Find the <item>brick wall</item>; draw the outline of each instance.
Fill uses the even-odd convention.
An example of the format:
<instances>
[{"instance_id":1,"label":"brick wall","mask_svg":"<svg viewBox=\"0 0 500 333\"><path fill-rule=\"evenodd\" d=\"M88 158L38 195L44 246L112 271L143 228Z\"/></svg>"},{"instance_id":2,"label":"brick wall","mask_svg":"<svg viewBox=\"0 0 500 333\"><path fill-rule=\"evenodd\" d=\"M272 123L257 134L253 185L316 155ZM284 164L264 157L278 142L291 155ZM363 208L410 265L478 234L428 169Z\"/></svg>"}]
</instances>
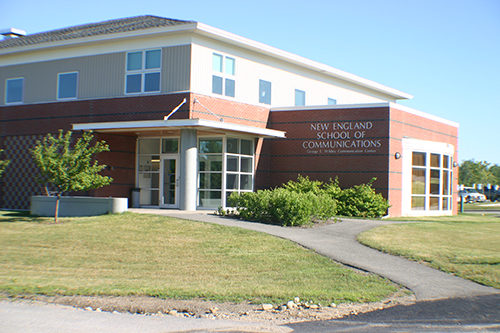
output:
<instances>
[{"instance_id":1,"label":"brick wall","mask_svg":"<svg viewBox=\"0 0 500 333\"><path fill-rule=\"evenodd\" d=\"M458 145L458 127L400 110L396 107L383 106L372 108L342 108L314 110L274 111L270 113L270 128L287 131L287 139L266 139L266 143L269 147L270 166L269 171L269 187L280 186L287 181L296 179L299 174L326 182L337 176L342 188L369 182L374 177L378 178L373 185L376 191L388 199L391 206L388 213L392 216L401 216L402 188L402 159L395 160L395 152L402 152L402 137L409 137L422 140L450 143L457 149ZM454 176L453 189L457 188L458 170L454 167ZM265 173L261 169L256 174ZM458 158L456 151L454 161ZM365 129L360 128L364 123Z\"/></svg>"}]
</instances>

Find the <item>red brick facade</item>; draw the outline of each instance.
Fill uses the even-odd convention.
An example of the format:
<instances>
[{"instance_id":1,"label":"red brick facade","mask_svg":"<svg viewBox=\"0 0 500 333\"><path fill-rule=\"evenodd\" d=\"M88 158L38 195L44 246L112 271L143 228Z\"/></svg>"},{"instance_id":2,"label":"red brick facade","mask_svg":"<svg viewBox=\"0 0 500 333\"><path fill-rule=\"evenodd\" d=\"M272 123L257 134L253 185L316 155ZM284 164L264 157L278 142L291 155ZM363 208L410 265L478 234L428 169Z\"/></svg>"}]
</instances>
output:
<instances>
[{"instance_id":1,"label":"red brick facade","mask_svg":"<svg viewBox=\"0 0 500 333\"><path fill-rule=\"evenodd\" d=\"M454 160L457 160L458 128L424 116L398 109L396 105L319 108L270 112L268 108L239 103L228 100L187 93L182 94L147 96L81 101L11 106L0 108L2 119L1 142L5 152L4 157L12 161L2 178L2 190L1 205L5 208L28 209L30 195L43 193L43 188L35 182L36 169L31 160L29 149L47 133L57 133L58 129L68 130L76 123L133 121L162 119L186 98L187 102L169 119L198 118L216 120L211 111L228 123L287 131L286 139L256 139L254 190L278 186L301 175L326 182L338 176L341 187L347 187L368 182L375 177L374 188L388 198L391 205L389 214L393 216L401 215L403 172L401 160L394 157L397 152L402 152L402 142L404 137L452 144L455 148ZM103 153L98 157L99 162L109 166L103 173L114 178L112 185L92 191L89 195L102 196L130 197L130 191L135 185L136 133L112 133L96 133L95 139L107 141L111 151ZM458 175L455 171L453 185L455 189Z\"/></svg>"},{"instance_id":2,"label":"red brick facade","mask_svg":"<svg viewBox=\"0 0 500 333\"><path fill-rule=\"evenodd\" d=\"M402 189L403 185L402 172L402 160L394 157L397 152L401 153L403 136L416 139L448 143L455 147L454 160L457 160L458 128L438 121L406 112L390 106L382 107L354 107L310 110L278 111L270 113L270 128L287 131L287 139L272 139L268 142L270 153L269 186L279 186L289 180L295 180L299 174L326 182L337 177L342 188L369 182L375 176L374 189L388 198L390 203L389 216L401 216ZM457 176L455 172L454 180L452 188L456 188Z\"/></svg>"}]
</instances>

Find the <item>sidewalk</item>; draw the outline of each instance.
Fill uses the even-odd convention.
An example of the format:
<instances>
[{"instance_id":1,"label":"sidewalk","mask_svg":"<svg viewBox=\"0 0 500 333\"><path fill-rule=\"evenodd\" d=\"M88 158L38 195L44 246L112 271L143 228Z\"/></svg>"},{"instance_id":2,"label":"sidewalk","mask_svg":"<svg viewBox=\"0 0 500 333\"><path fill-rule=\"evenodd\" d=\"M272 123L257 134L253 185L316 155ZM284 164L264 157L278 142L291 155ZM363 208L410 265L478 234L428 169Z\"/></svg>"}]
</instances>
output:
<instances>
[{"instance_id":1,"label":"sidewalk","mask_svg":"<svg viewBox=\"0 0 500 333\"><path fill-rule=\"evenodd\" d=\"M480 296L500 293L498 289L481 285L402 258L380 252L362 245L356 241L356 237L359 233L377 226L398 223L412 223L381 220L367 220L345 219L337 223L315 228L291 228L238 220L214 215L212 211L194 211L190 212L173 210L149 209L130 209L129 211L138 213L162 215L191 220L242 228L266 233L293 241L343 264L374 273L387 278L410 289L416 296L417 300L421 301L450 298Z\"/></svg>"}]
</instances>

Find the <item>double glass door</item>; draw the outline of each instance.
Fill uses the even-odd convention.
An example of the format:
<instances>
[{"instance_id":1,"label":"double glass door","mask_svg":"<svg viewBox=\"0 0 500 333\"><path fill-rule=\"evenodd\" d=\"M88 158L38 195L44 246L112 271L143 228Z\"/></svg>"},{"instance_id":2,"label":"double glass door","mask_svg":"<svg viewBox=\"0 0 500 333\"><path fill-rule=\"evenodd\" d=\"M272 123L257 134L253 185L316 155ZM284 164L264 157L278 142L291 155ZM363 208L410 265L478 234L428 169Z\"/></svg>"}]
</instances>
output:
<instances>
[{"instance_id":1,"label":"double glass door","mask_svg":"<svg viewBox=\"0 0 500 333\"><path fill-rule=\"evenodd\" d=\"M161 176L160 189L160 207L167 208L178 208L178 189L179 185L178 164L178 157L162 157L161 162L161 168L160 172Z\"/></svg>"}]
</instances>

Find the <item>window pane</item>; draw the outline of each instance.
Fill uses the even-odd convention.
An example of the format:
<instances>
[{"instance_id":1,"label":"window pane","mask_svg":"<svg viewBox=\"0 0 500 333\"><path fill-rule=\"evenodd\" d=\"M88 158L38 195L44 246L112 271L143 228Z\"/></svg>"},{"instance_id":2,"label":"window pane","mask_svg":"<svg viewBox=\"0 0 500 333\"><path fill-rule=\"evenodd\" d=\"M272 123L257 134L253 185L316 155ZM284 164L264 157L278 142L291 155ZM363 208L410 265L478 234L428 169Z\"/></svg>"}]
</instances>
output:
<instances>
[{"instance_id":1,"label":"window pane","mask_svg":"<svg viewBox=\"0 0 500 333\"><path fill-rule=\"evenodd\" d=\"M158 72L156 73L146 73L145 76L145 92L159 91L160 89L160 73Z\"/></svg>"},{"instance_id":2,"label":"window pane","mask_svg":"<svg viewBox=\"0 0 500 333\"><path fill-rule=\"evenodd\" d=\"M226 57L225 66L225 73L231 75L235 75L235 59L228 57Z\"/></svg>"},{"instance_id":3,"label":"window pane","mask_svg":"<svg viewBox=\"0 0 500 333\"><path fill-rule=\"evenodd\" d=\"M238 175L236 174L227 174L226 177L226 189L238 189Z\"/></svg>"},{"instance_id":4,"label":"window pane","mask_svg":"<svg viewBox=\"0 0 500 333\"><path fill-rule=\"evenodd\" d=\"M139 171L159 171L159 156L157 155L154 155L150 156L139 156Z\"/></svg>"},{"instance_id":5,"label":"window pane","mask_svg":"<svg viewBox=\"0 0 500 333\"><path fill-rule=\"evenodd\" d=\"M214 76L213 75L212 90L213 93L222 95L223 91L223 81L222 77Z\"/></svg>"},{"instance_id":6,"label":"window pane","mask_svg":"<svg viewBox=\"0 0 500 333\"><path fill-rule=\"evenodd\" d=\"M450 167L449 161L450 157L448 155L444 155L443 158L443 168L449 169Z\"/></svg>"},{"instance_id":7,"label":"window pane","mask_svg":"<svg viewBox=\"0 0 500 333\"><path fill-rule=\"evenodd\" d=\"M239 152L239 148L238 139L232 138L228 138L227 141L227 145L226 152L231 153L238 154Z\"/></svg>"},{"instance_id":8,"label":"window pane","mask_svg":"<svg viewBox=\"0 0 500 333\"><path fill-rule=\"evenodd\" d=\"M252 175L240 175L240 189L243 190L252 190Z\"/></svg>"},{"instance_id":9,"label":"window pane","mask_svg":"<svg viewBox=\"0 0 500 333\"><path fill-rule=\"evenodd\" d=\"M78 76L77 73L68 73L66 74L59 74L58 76L59 80L58 85L58 97L59 99L68 98L76 98L77 96L77 80Z\"/></svg>"},{"instance_id":10,"label":"window pane","mask_svg":"<svg viewBox=\"0 0 500 333\"><path fill-rule=\"evenodd\" d=\"M141 74L135 74L133 75L127 75L126 82L126 93L137 93L141 92Z\"/></svg>"},{"instance_id":11,"label":"window pane","mask_svg":"<svg viewBox=\"0 0 500 333\"><path fill-rule=\"evenodd\" d=\"M440 170L431 170L430 173L430 193L433 194L440 194Z\"/></svg>"},{"instance_id":12,"label":"window pane","mask_svg":"<svg viewBox=\"0 0 500 333\"><path fill-rule=\"evenodd\" d=\"M426 153L414 152L412 154L412 165L417 166L425 166L426 164Z\"/></svg>"},{"instance_id":13,"label":"window pane","mask_svg":"<svg viewBox=\"0 0 500 333\"><path fill-rule=\"evenodd\" d=\"M161 50L152 50L150 51L146 51L146 69L159 68L161 67Z\"/></svg>"},{"instance_id":14,"label":"window pane","mask_svg":"<svg viewBox=\"0 0 500 333\"><path fill-rule=\"evenodd\" d=\"M22 102L23 100L23 85L24 81L23 77L18 79L14 79L8 80L6 81L7 87L6 99L6 103L13 103Z\"/></svg>"},{"instance_id":15,"label":"window pane","mask_svg":"<svg viewBox=\"0 0 500 333\"><path fill-rule=\"evenodd\" d=\"M178 153L178 139L174 138L176 139L162 139L162 153Z\"/></svg>"},{"instance_id":16,"label":"window pane","mask_svg":"<svg viewBox=\"0 0 500 333\"><path fill-rule=\"evenodd\" d=\"M159 188L159 173L139 173L138 177L139 183L139 188Z\"/></svg>"},{"instance_id":17,"label":"window pane","mask_svg":"<svg viewBox=\"0 0 500 333\"><path fill-rule=\"evenodd\" d=\"M222 139L200 139L199 144L199 149L200 153L222 153Z\"/></svg>"},{"instance_id":18,"label":"window pane","mask_svg":"<svg viewBox=\"0 0 500 333\"><path fill-rule=\"evenodd\" d=\"M231 97L235 97L235 80L227 79L225 79L225 95Z\"/></svg>"},{"instance_id":19,"label":"window pane","mask_svg":"<svg viewBox=\"0 0 500 333\"><path fill-rule=\"evenodd\" d=\"M413 210L425 210L425 197L413 196L412 195L411 208Z\"/></svg>"},{"instance_id":20,"label":"window pane","mask_svg":"<svg viewBox=\"0 0 500 333\"><path fill-rule=\"evenodd\" d=\"M199 171L222 171L222 155L199 155Z\"/></svg>"},{"instance_id":21,"label":"window pane","mask_svg":"<svg viewBox=\"0 0 500 333\"><path fill-rule=\"evenodd\" d=\"M222 189L222 173L200 173L199 178L200 183L199 186L200 189Z\"/></svg>"},{"instance_id":22,"label":"window pane","mask_svg":"<svg viewBox=\"0 0 500 333\"><path fill-rule=\"evenodd\" d=\"M250 173L253 171L252 168L252 158L245 157L241 157L241 172L246 172Z\"/></svg>"},{"instance_id":23,"label":"window pane","mask_svg":"<svg viewBox=\"0 0 500 333\"><path fill-rule=\"evenodd\" d=\"M425 179L425 169L419 169L413 168L412 171L412 194L425 194L425 188L426 184Z\"/></svg>"},{"instance_id":24,"label":"window pane","mask_svg":"<svg viewBox=\"0 0 500 333\"><path fill-rule=\"evenodd\" d=\"M136 70L141 70L142 68L142 51L138 52L131 52L127 54L127 71Z\"/></svg>"},{"instance_id":25,"label":"window pane","mask_svg":"<svg viewBox=\"0 0 500 333\"><path fill-rule=\"evenodd\" d=\"M448 205L448 199L447 197L443 197L442 200L442 210L449 210Z\"/></svg>"},{"instance_id":26,"label":"window pane","mask_svg":"<svg viewBox=\"0 0 500 333\"><path fill-rule=\"evenodd\" d=\"M443 176L442 193L444 195L449 195L449 171L447 171L443 170Z\"/></svg>"},{"instance_id":27,"label":"window pane","mask_svg":"<svg viewBox=\"0 0 500 333\"><path fill-rule=\"evenodd\" d=\"M139 142L139 154L159 154L160 150L160 139L140 139Z\"/></svg>"},{"instance_id":28,"label":"window pane","mask_svg":"<svg viewBox=\"0 0 500 333\"><path fill-rule=\"evenodd\" d=\"M429 209L432 210L438 210L440 209L439 204L439 197L430 197L430 205Z\"/></svg>"},{"instance_id":29,"label":"window pane","mask_svg":"<svg viewBox=\"0 0 500 333\"><path fill-rule=\"evenodd\" d=\"M271 82L266 81L262 80L259 80L259 103L269 104L270 106L271 102Z\"/></svg>"},{"instance_id":30,"label":"window pane","mask_svg":"<svg viewBox=\"0 0 500 333\"><path fill-rule=\"evenodd\" d=\"M211 207L215 208L221 206L221 191L199 191L199 203L198 203L200 207Z\"/></svg>"},{"instance_id":31,"label":"window pane","mask_svg":"<svg viewBox=\"0 0 500 333\"><path fill-rule=\"evenodd\" d=\"M241 143L241 154L248 155L253 155L253 142L250 140L243 140L242 138Z\"/></svg>"},{"instance_id":32,"label":"window pane","mask_svg":"<svg viewBox=\"0 0 500 333\"><path fill-rule=\"evenodd\" d=\"M295 90L295 106L304 106L305 104L305 92L300 90Z\"/></svg>"},{"instance_id":33,"label":"window pane","mask_svg":"<svg viewBox=\"0 0 500 333\"><path fill-rule=\"evenodd\" d=\"M335 105L337 104L337 100L332 98L328 98L328 105Z\"/></svg>"},{"instance_id":34,"label":"window pane","mask_svg":"<svg viewBox=\"0 0 500 333\"><path fill-rule=\"evenodd\" d=\"M142 190L141 188L140 195L140 205L159 205L159 191L157 190Z\"/></svg>"},{"instance_id":35,"label":"window pane","mask_svg":"<svg viewBox=\"0 0 500 333\"><path fill-rule=\"evenodd\" d=\"M431 167L440 167L440 155L438 154L431 154Z\"/></svg>"},{"instance_id":36,"label":"window pane","mask_svg":"<svg viewBox=\"0 0 500 333\"><path fill-rule=\"evenodd\" d=\"M222 63L223 59L222 55L217 54L213 54L213 71L220 72L222 72Z\"/></svg>"},{"instance_id":37,"label":"window pane","mask_svg":"<svg viewBox=\"0 0 500 333\"><path fill-rule=\"evenodd\" d=\"M239 171L239 157L235 156L227 156L227 161L226 170L229 171Z\"/></svg>"}]
</instances>

